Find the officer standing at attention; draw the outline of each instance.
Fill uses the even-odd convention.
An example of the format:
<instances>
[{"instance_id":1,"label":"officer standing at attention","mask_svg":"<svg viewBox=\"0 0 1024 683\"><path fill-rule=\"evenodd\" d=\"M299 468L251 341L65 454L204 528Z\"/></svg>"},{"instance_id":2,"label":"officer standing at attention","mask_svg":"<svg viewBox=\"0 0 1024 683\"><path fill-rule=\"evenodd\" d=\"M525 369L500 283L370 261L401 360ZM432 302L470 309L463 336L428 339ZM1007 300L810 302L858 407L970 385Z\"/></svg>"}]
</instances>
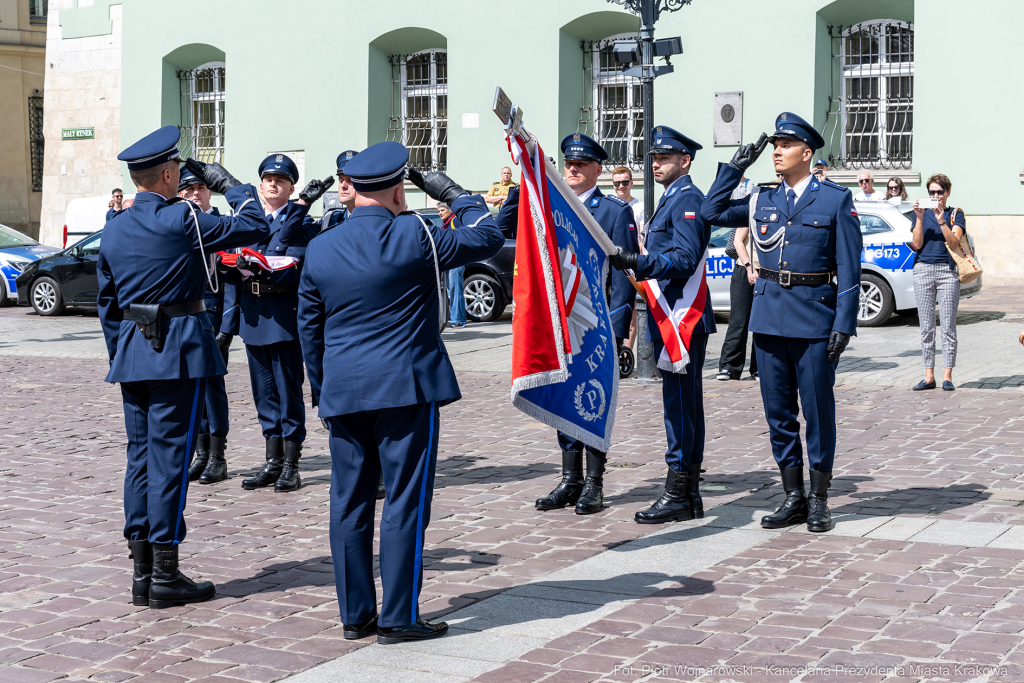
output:
<instances>
[{"instance_id":1,"label":"officer standing at attention","mask_svg":"<svg viewBox=\"0 0 1024 683\"><path fill-rule=\"evenodd\" d=\"M124 494L126 524L124 531L134 563L133 604L161 608L207 600L216 593L212 582L194 582L178 571L178 549L187 532L183 514L187 492L187 471L198 433L198 420L208 378L224 376L226 370L203 299L209 279L207 256L217 250L228 249L264 239L269 231L254 186L241 184L218 164L196 165L197 173L211 190L223 194L234 209L234 217L215 217L198 210L194 204L174 196L179 186L179 128L167 125L124 150L117 159L127 162L129 173L138 190L133 211L118 213L106 224L96 268L99 288L97 305L111 366L105 381L121 383L128 446Z\"/></svg>"},{"instance_id":2,"label":"officer standing at attention","mask_svg":"<svg viewBox=\"0 0 1024 683\"><path fill-rule=\"evenodd\" d=\"M228 399L223 376L208 377L205 397L196 444L195 456L189 469L189 482L198 480L201 485L215 483L227 479L227 470L224 452L229 425L228 414ZM224 310L235 305L231 300L236 292L235 288L226 287L222 282L215 290L208 287L205 294L205 305L216 335L216 340L226 366L228 359L228 352L233 336L220 332ZM212 191L186 167L180 171L179 196L196 204L204 213L217 217L221 216L219 210L211 205ZM232 295L224 298L229 290Z\"/></svg>"},{"instance_id":3,"label":"officer standing at attention","mask_svg":"<svg viewBox=\"0 0 1024 683\"><path fill-rule=\"evenodd\" d=\"M302 389L304 374L296 321L298 282L307 243L319 229L306 219L310 207L333 183L333 179L311 181L301 193L298 201L290 201L298 175L298 168L287 155L275 154L267 157L258 167L261 179L260 192L266 206L266 218L271 231L269 236L249 247L268 256L291 256L299 259L299 263L280 271L269 271L258 268L258 263L240 256L238 260L240 266L258 271L256 275L243 278L239 286L239 308L224 317L225 334L240 334L246 347L253 396L266 445L266 465L253 477L242 480L242 489L251 490L273 485L276 492L294 491L301 486L298 464L305 435L305 409Z\"/></svg>"},{"instance_id":4,"label":"officer standing at attention","mask_svg":"<svg viewBox=\"0 0 1024 683\"><path fill-rule=\"evenodd\" d=\"M777 117L775 134L739 148L729 165L719 164L717 178L700 212L707 222L728 227L751 226L760 264L749 321L761 380L760 385L766 418L769 423L773 455L781 471L786 500L776 513L762 517L763 528L778 528L806 521L809 532L825 532L833 527L826 500L836 448L835 402L833 389L837 364L856 328L861 272L862 235L850 190L832 182L811 177L813 153L824 145L824 139L807 121L787 111ZM783 179L778 189L761 193L754 209L747 200L730 200L729 196L743 172L753 164L768 141L774 145L773 166ZM802 407L806 421L808 459L810 466L810 500L806 499L798 410Z\"/></svg>"},{"instance_id":5,"label":"officer standing at attention","mask_svg":"<svg viewBox=\"0 0 1024 683\"><path fill-rule=\"evenodd\" d=\"M355 193L351 183L351 179L344 173L344 169L348 162L352 160L358 152L354 150L348 150L341 153L336 159L336 171L338 183L338 201L341 206L334 207L327 210L321 218L315 222L319 230L325 230L334 227L344 221L355 205Z\"/></svg>"},{"instance_id":6,"label":"officer standing at attention","mask_svg":"<svg viewBox=\"0 0 1024 683\"><path fill-rule=\"evenodd\" d=\"M696 153L703 146L669 126L655 126L650 153L654 178L664 189L655 211L646 226L644 253L636 254L623 250L609 259L613 268L634 270L637 280L657 279L667 303L674 308L690 278L704 277L701 264L708 247L711 232L710 225L698 216L704 194L692 182L689 171ZM647 524L704 517L703 503L699 491L700 469L704 455L705 428L702 375L708 335L717 332L710 299L707 295L703 311L692 332L688 349L689 363L682 374L662 369L663 406L668 448L665 455L668 470L664 493L650 508L636 513L635 522ZM659 357L664 347L658 327L652 324L648 329L654 348L654 357Z\"/></svg>"},{"instance_id":7,"label":"officer standing at attention","mask_svg":"<svg viewBox=\"0 0 1024 683\"><path fill-rule=\"evenodd\" d=\"M439 331L444 317L441 271L494 256L504 242L481 196L469 194L443 174L409 172L410 179L430 197L449 204L465 227L455 231L437 227L406 210L404 184L409 151L398 142L381 142L361 152L346 168L356 192L356 204L343 228L323 232L312 242L301 278L299 298L299 330L314 403L329 425L332 462L330 537L339 606L346 639L359 639L376 631L378 644L439 637L449 628L442 622L430 623L420 618L418 600L422 582L424 533L429 521L439 433L439 408L462 397ZM379 557L383 599L378 620L373 569L374 488L382 472L388 489L382 515Z\"/></svg>"},{"instance_id":8,"label":"officer standing at attention","mask_svg":"<svg viewBox=\"0 0 1024 683\"><path fill-rule=\"evenodd\" d=\"M576 133L565 137L560 144L564 159L564 176L567 183L615 245L633 253L638 249L635 220L630 206L615 195L604 195L597 187L597 180L603 169L602 164L609 156L597 141L583 134ZM583 443L558 431L558 441L562 454L562 480L548 496L536 500L535 507L539 510L552 510L574 505L576 514L584 515L599 512L603 506L603 478L607 457L605 453L586 445L586 477L583 476ZM623 341L628 334L636 291L624 273L611 270L606 288L612 327L616 340L617 350L621 352ZM513 201L518 205L518 192Z\"/></svg>"}]
</instances>

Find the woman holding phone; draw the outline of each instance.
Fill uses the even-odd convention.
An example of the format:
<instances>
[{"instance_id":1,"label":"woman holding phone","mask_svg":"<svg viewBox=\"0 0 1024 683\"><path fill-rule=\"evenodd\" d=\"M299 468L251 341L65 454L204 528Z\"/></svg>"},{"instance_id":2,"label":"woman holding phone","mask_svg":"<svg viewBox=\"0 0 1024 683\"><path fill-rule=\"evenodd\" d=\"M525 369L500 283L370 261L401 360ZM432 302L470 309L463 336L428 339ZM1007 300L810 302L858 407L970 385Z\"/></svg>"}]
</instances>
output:
<instances>
[{"instance_id":1,"label":"woman holding phone","mask_svg":"<svg viewBox=\"0 0 1024 683\"><path fill-rule=\"evenodd\" d=\"M916 219L912 234L911 246L916 252L914 267L914 288L921 329L921 340L925 369L925 378L912 389L917 391L937 388L934 375L935 353L935 306L938 301L941 328L944 371L942 387L946 391L953 391L952 370L955 365L957 348L956 319L960 296L960 284L957 267L947 248L956 248L966 231L965 219L962 211L949 209L946 205L951 191L951 181L946 175L934 174L927 181L928 200L915 200L914 208Z\"/></svg>"}]
</instances>

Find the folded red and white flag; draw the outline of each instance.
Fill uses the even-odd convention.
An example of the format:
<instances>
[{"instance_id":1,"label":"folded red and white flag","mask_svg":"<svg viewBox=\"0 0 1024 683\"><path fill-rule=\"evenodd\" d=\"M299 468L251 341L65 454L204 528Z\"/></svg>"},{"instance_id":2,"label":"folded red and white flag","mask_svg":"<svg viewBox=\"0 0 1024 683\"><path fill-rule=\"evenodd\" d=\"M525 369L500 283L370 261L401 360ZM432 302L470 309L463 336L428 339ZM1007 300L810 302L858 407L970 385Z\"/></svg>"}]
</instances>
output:
<instances>
[{"instance_id":1,"label":"folded red and white flag","mask_svg":"<svg viewBox=\"0 0 1024 683\"><path fill-rule=\"evenodd\" d=\"M704 311L708 294L706 275L707 250L705 252L695 274L688 278L681 297L670 306L658 281L653 279L639 282L645 294L651 316L657 325L664 346L657 363L660 369L685 375L689 359L688 350L694 329L700 321ZM693 371L701 372L700 367Z\"/></svg>"},{"instance_id":2,"label":"folded red and white flag","mask_svg":"<svg viewBox=\"0 0 1024 683\"><path fill-rule=\"evenodd\" d=\"M270 271L278 271L286 269L296 264L300 259L289 256L267 256L251 248L243 248L240 253L217 252L223 264L228 267L236 267L238 256L245 256L252 264L263 270ZM256 274L255 270L251 268L242 267L238 268L243 275L250 276Z\"/></svg>"}]
</instances>

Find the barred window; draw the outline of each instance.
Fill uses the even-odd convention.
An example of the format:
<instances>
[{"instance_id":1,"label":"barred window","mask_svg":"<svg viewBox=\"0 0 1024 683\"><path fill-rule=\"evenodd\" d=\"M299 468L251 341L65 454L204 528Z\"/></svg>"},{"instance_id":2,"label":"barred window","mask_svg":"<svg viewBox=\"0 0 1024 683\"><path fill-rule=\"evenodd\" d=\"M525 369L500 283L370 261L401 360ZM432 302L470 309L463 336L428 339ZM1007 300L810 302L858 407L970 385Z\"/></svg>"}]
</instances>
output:
<instances>
[{"instance_id":1,"label":"barred window","mask_svg":"<svg viewBox=\"0 0 1024 683\"><path fill-rule=\"evenodd\" d=\"M443 49L431 49L408 55L391 55L388 62L392 65L392 110L386 139L401 142L409 149L409 165L420 170L445 171L447 159L447 123L448 117L447 96L447 51Z\"/></svg>"},{"instance_id":2,"label":"barred window","mask_svg":"<svg viewBox=\"0 0 1024 683\"><path fill-rule=\"evenodd\" d=\"M833 140L838 137L838 151L831 145L830 152L838 152L838 166L848 168L909 168L912 160L914 58L914 28L912 24L890 20L862 22L850 27L829 27L833 41L833 57L838 58L839 98L834 97L829 116L839 115L833 126ZM836 41L839 45L838 56L835 49Z\"/></svg>"},{"instance_id":3,"label":"barred window","mask_svg":"<svg viewBox=\"0 0 1024 683\"><path fill-rule=\"evenodd\" d=\"M623 65L616 64L612 52L614 41L627 39L638 40L639 36L635 34L621 34L594 42L582 41L581 46L584 53L584 76L586 101L582 107L578 130L595 138L605 149L609 155L604 167L609 171L618 166L627 166L635 170L641 170L643 165L644 128L641 84L639 79L621 74Z\"/></svg>"},{"instance_id":4,"label":"barred window","mask_svg":"<svg viewBox=\"0 0 1024 683\"><path fill-rule=\"evenodd\" d=\"M28 98L29 129L31 164L31 180L33 192L42 192L44 151L43 116L43 96L37 89L34 95Z\"/></svg>"},{"instance_id":5,"label":"barred window","mask_svg":"<svg viewBox=\"0 0 1024 683\"><path fill-rule=\"evenodd\" d=\"M190 156L204 162L224 162L225 100L225 67L223 62L211 62L193 70L176 72L179 81L182 140L180 144L183 156Z\"/></svg>"},{"instance_id":6,"label":"barred window","mask_svg":"<svg viewBox=\"0 0 1024 683\"><path fill-rule=\"evenodd\" d=\"M29 0L30 14L30 21L37 23L46 19L48 12L48 0Z\"/></svg>"}]
</instances>

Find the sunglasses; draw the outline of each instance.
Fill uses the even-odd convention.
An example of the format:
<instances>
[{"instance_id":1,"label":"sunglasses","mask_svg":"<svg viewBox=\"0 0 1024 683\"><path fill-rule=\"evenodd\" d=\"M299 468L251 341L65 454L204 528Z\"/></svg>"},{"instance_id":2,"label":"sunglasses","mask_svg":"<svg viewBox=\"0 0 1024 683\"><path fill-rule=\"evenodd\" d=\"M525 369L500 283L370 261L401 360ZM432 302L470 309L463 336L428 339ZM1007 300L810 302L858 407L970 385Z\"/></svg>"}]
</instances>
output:
<instances>
[{"instance_id":1,"label":"sunglasses","mask_svg":"<svg viewBox=\"0 0 1024 683\"><path fill-rule=\"evenodd\" d=\"M872 182L871 179L860 179L862 180L858 180L858 184L867 184Z\"/></svg>"},{"instance_id":2,"label":"sunglasses","mask_svg":"<svg viewBox=\"0 0 1024 683\"><path fill-rule=\"evenodd\" d=\"M894 191L900 191L900 187L897 185L887 185L888 189Z\"/></svg>"},{"instance_id":3,"label":"sunglasses","mask_svg":"<svg viewBox=\"0 0 1024 683\"><path fill-rule=\"evenodd\" d=\"M939 191L928 190L928 195L931 196L941 196L945 194L945 190L937 190Z\"/></svg>"},{"instance_id":4,"label":"sunglasses","mask_svg":"<svg viewBox=\"0 0 1024 683\"><path fill-rule=\"evenodd\" d=\"M627 180L625 181L613 181L613 186L616 187L625 187L629 186L632 182L633 181Z\"/></svg>"}]
</instances>

